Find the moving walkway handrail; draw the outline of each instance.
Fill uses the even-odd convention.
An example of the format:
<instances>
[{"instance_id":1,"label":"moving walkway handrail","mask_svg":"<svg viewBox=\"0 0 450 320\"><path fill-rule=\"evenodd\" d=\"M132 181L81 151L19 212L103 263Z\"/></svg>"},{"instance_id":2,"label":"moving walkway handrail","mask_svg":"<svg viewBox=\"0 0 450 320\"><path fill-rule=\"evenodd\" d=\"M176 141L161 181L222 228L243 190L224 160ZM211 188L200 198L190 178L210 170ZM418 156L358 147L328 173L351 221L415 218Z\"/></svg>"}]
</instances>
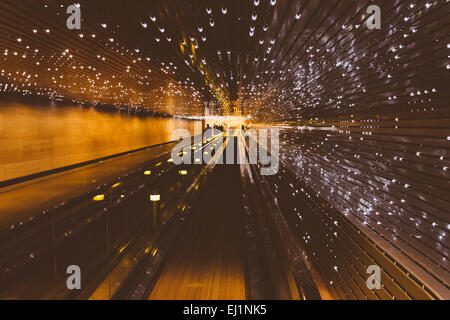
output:
<instances>
[{"instance_id":1,"label":"moving walkway handrail","mask_svg":"<svg viewBox=\"0 0 450 320\"><path fill-rule=\"evenodd\" d=\"M191 185L187 187L186 192L181 202L185 205L177 210L177 212L182 214L176 214L172 217L164 230L158 236L153 247L150 251L155 254L145 256L138 264L130 275L112 297L115 300L127 299L132 300L139 300L147 298L150 294L159 276L169 251L186 221L192 208L191 205L196 198L197 194L196 190L198 186L205 185L207 177L213 170L224 151L228 141L227 139L213 156L211 160L202 170ZM211 142L225 138L221 135L218 139L217 137Z\"/></svg>"},{"instance_id":2,"label":"moving walkway handrail","mask_svg":"<svg viewBox=\"0 0 450 320\"><path fill-rule=\"evenodd\" d=\"M51 208L46 212L45 216L49 216L53 210L67 210L79 203L84 203L89 199L88 203L92 203L92 195L101 193L105 196L104 200L110 200L105 202L108 205L102 210L96 210L101 214L117 206L120 203L112 199L113 195L112 191L115 185L120 186L116 189L121 189L131 183L139 190L150 184L152 180L160 175L152 173L150 180L146 179L144 180L138 178L142 176L141 174L145 169L144 167L153 163L152 167L162 168L166 166L161 164L165 164L169 165L169 161L165 161L170 154L165 153L148 160L139 167L127 172L119 177L112 180L106 183L94 190L90 190L81 196L65 202L59 206ZM29 242L28 239L36 234L42 228L48 228L48 219L43 219L46 221L37 221L34 218L32 229L28 231L24 237L12 237L15 241L8 241L1 250L6 251L15 249L17 245L27 246ZM59 215L52 215L58 218L54 220L55 225L65 221L73 215L69 211L69 216L57 214ZM26 254L24 257L20 254L17 258L21 265L26 264L30 257ZM53 241L42 247L39 244L39 250L48 250L56 245ZM6 232L16 231L16 228L4 230ZM80 222L84 223L86 217L82 216ZM169 166L168 171L176 168L172 166ZM112 184L120 180L120 183ZM90 217L90 224L93 220ZM3 261L5 264L9 261ZM29 244L33 246L34 243Z\"/></svg>"},{"instance_id":3,"label":"moving walkway handrail","mask_svg":"<svg viewBox=\"0 0 450 320\"><path fill-rule=\"evenodd\" d=\"M35 173L6 180L0 182L0 188L2 188L29 181L58 173L64 172L83 167L119 157L122 156L135 153L146 150L169 144L178 142L178 140L173 140L161 143L139 148L110 155L70 165L60 167ZM191 139L196 137L195 136L191 136Z\"/></svg>"},{"instance_id":4,"label":"moving walkway handrail","mask_svg":"<svg viewBox=\"0 0 450 320\"><path fill-rule=\"evenodd\" d=\"M249 174L258 186L261 197L264 199L267 205L269 219L271 219L275 226L275 230L278 230L280 238L280 244L285 247L290 267L297 286L298 291L302 299L309 300L320 300L321 296L309 269L310 266L304 260L304 256L299 253L304 251L304 248L296 241L296 237L292 234L283 215L275 202L273 203L267 199L275 199L265 182L265 179L259 176L256 164L252 164L250 163L248 168ZM244 137L241 135L247 158L250 158L250 152ZM263 148L259 144L255 141L259 148ZM266 149L267 154L270 154L270 151Z\"/></svg>"}]
</instances>

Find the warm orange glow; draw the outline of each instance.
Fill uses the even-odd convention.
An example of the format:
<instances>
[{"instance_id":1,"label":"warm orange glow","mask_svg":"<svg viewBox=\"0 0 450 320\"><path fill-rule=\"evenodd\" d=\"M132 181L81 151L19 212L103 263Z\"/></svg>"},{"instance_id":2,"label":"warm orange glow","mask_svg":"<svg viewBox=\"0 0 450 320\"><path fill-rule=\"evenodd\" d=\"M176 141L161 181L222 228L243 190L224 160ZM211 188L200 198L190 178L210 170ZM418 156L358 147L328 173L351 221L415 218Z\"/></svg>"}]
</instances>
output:
<instances>
[{"instance_id":1,"label":"warm orange glow","mask_svg":"<svg viewBox=\"0 0 450 320\"><path fill-rule=\"evenodd\" d=\"M94 197L93 198L94 201L103 201L104 199L104 194L100 194L102 195L97 195Z\"/></svg>"}]
</instances>

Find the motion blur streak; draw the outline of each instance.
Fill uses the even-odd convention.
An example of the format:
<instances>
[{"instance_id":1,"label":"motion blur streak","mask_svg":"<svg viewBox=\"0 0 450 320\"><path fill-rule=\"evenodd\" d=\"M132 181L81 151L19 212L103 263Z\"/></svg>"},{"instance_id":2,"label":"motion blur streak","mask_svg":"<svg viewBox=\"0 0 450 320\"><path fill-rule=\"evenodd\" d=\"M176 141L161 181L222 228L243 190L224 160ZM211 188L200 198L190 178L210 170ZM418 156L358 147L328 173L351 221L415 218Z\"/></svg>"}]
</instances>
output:
<instances>
[{"instance_id":1,"label":"motion blur streak","mask_svg":"<svg viewBox=\"0 0 450 320\"><path fill-rule=\"evenodd\" d=\"M82 17L78 26L66 9L74 3L66 0L0 0L0 298L27 299L450 299L450 90L449 0L346 1L342 0L286 0L270 1L228 0L76 1ZM261 152L269 151L277 160L277 170L268 176L260 173L269 167L260 161L227 165L215 162L234 148L238 157L249 160L248 148L258 140L242 136L249 129L279 130L278 151L269 144L257 146ZM194 137L188 143L190 164L175 165L171 152L178 141L170 141L176 129L185 129ZM69 290L65 283L69 264L81 267L82 290ZM370 270L381 270L381 287L375 289L367 285ZM211 137L201 135L212 127L220 133Z\"/></svg>"}]
</instances>

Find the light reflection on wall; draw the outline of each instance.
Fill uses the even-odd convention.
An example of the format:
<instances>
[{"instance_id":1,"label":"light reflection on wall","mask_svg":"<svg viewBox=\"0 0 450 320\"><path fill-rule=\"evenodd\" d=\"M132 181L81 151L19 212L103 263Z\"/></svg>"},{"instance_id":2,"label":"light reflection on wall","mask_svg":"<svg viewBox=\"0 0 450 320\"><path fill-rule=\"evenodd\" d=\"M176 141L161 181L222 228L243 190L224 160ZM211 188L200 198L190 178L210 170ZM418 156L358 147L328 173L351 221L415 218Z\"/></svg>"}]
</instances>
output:
<instances>
[{"instance_id":1,"label":"light reflection on wall","mask_svg":"<svg viewBox=\"0 0 450 320\"><path fill-rule=\"evenodd\" d=\"M169 118L136 117L125 112L108 113L85 107L49 103L37 105L25 104L17 102L1 102L0 109L0 181L6 180L34 173L101 157L168 141L170 141L173 129L184 128L193 132L194 121Z\"/></svg>"}]
</instances>

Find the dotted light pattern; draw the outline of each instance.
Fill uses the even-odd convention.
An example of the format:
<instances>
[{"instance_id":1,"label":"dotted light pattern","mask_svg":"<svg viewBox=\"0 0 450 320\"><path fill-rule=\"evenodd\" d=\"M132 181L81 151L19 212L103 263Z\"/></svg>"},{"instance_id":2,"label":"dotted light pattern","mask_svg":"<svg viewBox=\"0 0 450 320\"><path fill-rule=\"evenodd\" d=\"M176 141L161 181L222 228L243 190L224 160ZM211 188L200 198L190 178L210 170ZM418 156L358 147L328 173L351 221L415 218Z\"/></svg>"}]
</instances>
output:
<instances>
[{"instance_id":1,"label":"dotted light pattern","mask_svg":"<svg viewBox=\"0 0 450 320\"><path fill-rule=\"evenodd\" d=\"M301 93L307 86L302 101L312 101L305 106L278 109L279 120L289 119L282 128L282 159L306 184L396 259L403 262L410 271L441 296L448 297L450 280L449 247L450 216L448 195L450 190L449 159L450 114L448 85L449 81L448 61L450 50L448 35L449 26L444 17L449 13L449 1L419 2L398 1L382 8L382 12L390 12L393 16L383 15L385 23L390 25L372 37L363 31L352 30L349 35L337 36L350 39L345 48L334 42L329 55L322 58L324 68L316 71L309 69L297 90ZM342 262L330 250L331 265L343 270ZM347 31L351 24L344 23L341 27ZM283 105L283 98L281 94L277 106ZM308 64L314 65L319 62L311 60ZM310 46L312 53L318 44ZM286 103L291 104L293 99L287 98ZM267 122L273 116L267 113ZM325 47L319 46L319 53ZM361 38L364 33L368 38Z\"/></svg>"},{"instance_id":2,"label":"dotted light pattern","mask_svg":"<svg viewBox=\"0 0 450 320\"><path fill-rule=\"evenodd\" d=\"M109 19L89 18L89 12L97 13L99 8L89 8L84 3L80 5L82 17L82 30L68 30L66 26L66 7L73 3L65 1L55 2L51 1L1 1L2 18L0 20L0 47L1 53L0 92L44 96L57 100L71 100L77 103L112 105L117 108L135 110L150 110L161 114L180 115L201 113L202 103L194 82L184 72L179 72L169 56L165 60L152 57L138 48L127 46L126 41L118 36L120 25L104 23Z\"/></svg>"},{"instance_id":3,"label":"dotted light pattern","mask_svg":"<svg viewBox=\"0 0 450 320\"><path fill-rule=\"evenodd\" d=\"M384 115L374 119L369 116L348 121L333 119L318 122L312 121L305 122L304 126L282 128L281 160L307 185L359 228L392 256L400 261L407 262L406 267L423 281L440 292L447 292L449 281L449 203L448 196L450 176L448 172L449 160L448 141L440 135L448 129L448 121L441 121L443 115L449 116L448 111L439 110L432 112L427 111L401 114L403 120L396 120ZM418 137L418 131L423 133Z\"/></svg>"},{"instance_id":4,"label":"dotted light pattern","mask_svg":"<svg viewBox=\"0 0 450 320\"><path fill-rule=\"evenodd\" d=\"M389 109L392 105L405 107L407 94L419 95L443 88L444 82L437 80L448 76L449 64L444 52L449 50L445 38L445 13L449 1L393 1L379 3L382 10L382 30L369 30L366 25L367 17L366 9L373 1L220 1L155 1L126 5L121 1L79 1L82 15L82 30L68 30L66 26L66 7L73 3L65 1L3 1L0 33L2 55L1 88L3 92L44 95L56 99L69 99L94 104L98 103L149 110L180 116L203 115L205 106L212 107L219 113L230 111L236 100L247 115L259 121L274 121L307 119L311 115L319 116L363 111L375 108Z\"/></svg>"},{"instance_id":5,"label":"dotted light pattern","mask_svg":"<svg viewBox=\"0 0 450 320\"><path fill-rule=\"evenodd\" d=\"M65 25L68 1L5 1L0 2L0 92L27 95L37 95L91 104L104 104L126 109L144 110L184 117L201 116L207 106L219 114L230 112L236 100L246 116L256 122L282 127L282 159L298 177L348 219L364 231L395 258L406 257L411 261L408 267L428 285L441 292L449 289L449 207L450 93L448 89L450 67L449 58L450 49L448 16L450 4L448 0L408 1L268 0L236 1L143 1L124 5L123 1L79 1L83 18L81 31L69 31ZM366 7L378 3L382 13L381 30L368 30Z\"/></svg>"}]
</instances>

